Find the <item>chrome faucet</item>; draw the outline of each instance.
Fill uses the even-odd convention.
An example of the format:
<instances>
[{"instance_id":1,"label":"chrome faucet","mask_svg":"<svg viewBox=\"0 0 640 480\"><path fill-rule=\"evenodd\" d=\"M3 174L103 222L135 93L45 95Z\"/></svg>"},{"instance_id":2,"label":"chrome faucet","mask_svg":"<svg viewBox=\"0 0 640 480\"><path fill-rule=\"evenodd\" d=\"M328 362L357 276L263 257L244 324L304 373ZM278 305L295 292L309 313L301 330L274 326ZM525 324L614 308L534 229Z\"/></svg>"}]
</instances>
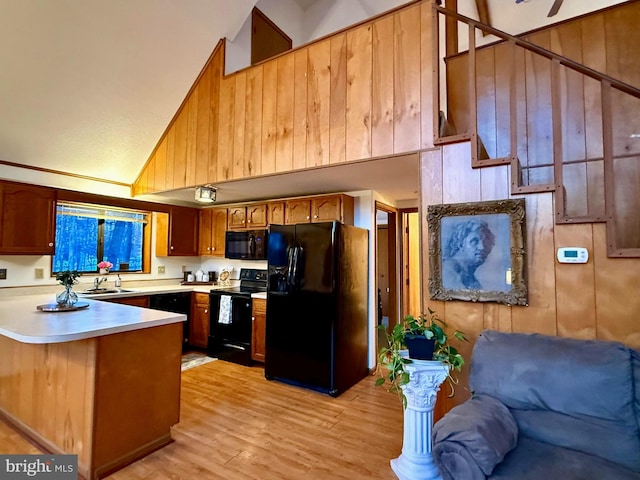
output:
<instances>
[{"instance_id":1,"label":"chrome faucet","mask_svg":"<svg viewBox=\"0 0 640 480\"><path fill-rule=\"evenodd\" d=\"M99 278L101 277L96 277L94 280L94 289L98 289L101 283L107 281L107 278L105 277Z\"/></svg>"}]
</instances>

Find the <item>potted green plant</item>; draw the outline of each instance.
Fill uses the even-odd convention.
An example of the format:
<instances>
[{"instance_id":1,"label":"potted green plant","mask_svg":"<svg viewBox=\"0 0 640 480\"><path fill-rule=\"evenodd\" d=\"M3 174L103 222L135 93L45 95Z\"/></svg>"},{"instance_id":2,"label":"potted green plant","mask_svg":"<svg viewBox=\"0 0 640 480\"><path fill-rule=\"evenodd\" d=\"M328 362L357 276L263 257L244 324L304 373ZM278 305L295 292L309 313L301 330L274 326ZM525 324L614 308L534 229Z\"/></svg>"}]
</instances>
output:
<instances>
[{"instance_id":1,"label":"potted green plant","mask_svg":"<svg viewBox=\"0 0 640 480\"><path fill-rule=\"evenodd\" d=\"M66 271L61 271L56 274L56 280L65 287L65 290L56 296L56 301L60 306L70 307L74 305L78 300L77 294L71 290L73 285L77 283L78 279L81 275L80 273L74 270L64 270Z\"/></svg>"},{"instance_id":2,"label":"potted green plant","mask_svg":"<svg viewBox=\"0 0 640 480\"><path fill-rule=\"evenodd\" d=\"M378 355L378 369L380 376L375 385L382 386L388 381L390 385L388 390L399 394L403 398L403 403L406 407L406 399L403 394L401 387L409 382L409 374L406 370L405 366L415 360L432 360L439 361L449 367L448 382L451 389L451 397L455 392L455 386L458 382L455 373L460 371L465 362L463 357L454 346L449 343L449 338L453 337L461 341L468 341L463 332L456 330L451 333L447 333L447 324L432 310L428 307L428 313L417 316L407 315L402 322L394 326L390 335L382 324L378 328L386 334L388 345L381 348ZM414 348L418 349L416 354Z\"/></svg>"}]
</instances>

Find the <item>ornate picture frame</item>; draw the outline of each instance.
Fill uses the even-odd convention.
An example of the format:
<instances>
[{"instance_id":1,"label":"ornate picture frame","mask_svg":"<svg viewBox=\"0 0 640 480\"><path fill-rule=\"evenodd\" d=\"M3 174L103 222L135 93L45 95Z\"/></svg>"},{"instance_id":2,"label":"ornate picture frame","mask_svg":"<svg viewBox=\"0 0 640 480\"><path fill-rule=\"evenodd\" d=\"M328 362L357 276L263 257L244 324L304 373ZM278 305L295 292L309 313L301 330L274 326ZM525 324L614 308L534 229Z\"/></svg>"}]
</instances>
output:
<instances>
[{"instance_id":1,"label":"ornate picture frame","mask_svg":"<svg viewBox=\"0 0 640 480\"><path fill-rule=\"evenodd\" d=\"M528 305L526 274L526 212L524 199L507 199L503 200L471 203L430 205L427 214L429 250L429 297L436 300L459 300L477 302L494 302L510 305Z\"/></svg>"}]
</instances>

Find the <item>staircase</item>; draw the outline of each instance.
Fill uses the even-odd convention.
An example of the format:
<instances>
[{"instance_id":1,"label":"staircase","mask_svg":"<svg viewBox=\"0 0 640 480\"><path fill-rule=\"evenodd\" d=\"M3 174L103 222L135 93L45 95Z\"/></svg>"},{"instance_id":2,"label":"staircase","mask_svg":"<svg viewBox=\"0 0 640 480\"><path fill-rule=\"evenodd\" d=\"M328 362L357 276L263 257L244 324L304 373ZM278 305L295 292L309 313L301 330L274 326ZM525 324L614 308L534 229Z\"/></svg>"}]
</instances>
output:
<instances>
[{"instance_id":1,"label":"staircase","mask_svg":"<svg viewBox=\"0 0 640 480\"><path fill-rule=\"evenodd\" d=\"M462 141L471 141L473 168L510 164L512 195L553 191L555 198L555 223L589 223L606 222L609 257L640 257L640 90L640 63L634 50L640 38L636 25L640 24L640 2L629 2L525 35L515 37L452 11L434 5L434 15L447 17L447 25L457 24L467 28L469 49L463 52L444 52L444 44L434 50L434 65L445 61L433 82L440 87L434 95L435 112L440 112L440 130L435 142L439 145ZM497 36L501 41L476 49L476 33L481 31ZM434 41L440 38L436 28Z\"/></svg>"}]
</instances>

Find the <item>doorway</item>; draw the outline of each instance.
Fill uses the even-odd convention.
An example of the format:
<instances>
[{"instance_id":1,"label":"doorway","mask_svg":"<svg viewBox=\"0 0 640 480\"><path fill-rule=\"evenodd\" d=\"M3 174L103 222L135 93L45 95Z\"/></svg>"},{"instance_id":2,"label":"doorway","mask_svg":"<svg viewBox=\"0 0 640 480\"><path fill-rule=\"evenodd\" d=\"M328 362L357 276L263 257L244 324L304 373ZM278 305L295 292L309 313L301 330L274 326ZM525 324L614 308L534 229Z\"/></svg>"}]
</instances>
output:
<instances>
[{"instance_id":1,"label":"doorway","mask_svg":"<svg viewBox=\"0 0 640 480\"><path fill-rule=\"evenodd\" d=\"M417 315L421 313L421 302L422 286L420 276L420 265L419 214L417 208L404 209L400 210L380 202L376 202L376 271L377 293L377 325L383 325L385 330L390 333L405 315L410 314ZM378 352L381 346L386 346L386 338L382 332L378 330Z\"/></svg>"}]
</instances>

